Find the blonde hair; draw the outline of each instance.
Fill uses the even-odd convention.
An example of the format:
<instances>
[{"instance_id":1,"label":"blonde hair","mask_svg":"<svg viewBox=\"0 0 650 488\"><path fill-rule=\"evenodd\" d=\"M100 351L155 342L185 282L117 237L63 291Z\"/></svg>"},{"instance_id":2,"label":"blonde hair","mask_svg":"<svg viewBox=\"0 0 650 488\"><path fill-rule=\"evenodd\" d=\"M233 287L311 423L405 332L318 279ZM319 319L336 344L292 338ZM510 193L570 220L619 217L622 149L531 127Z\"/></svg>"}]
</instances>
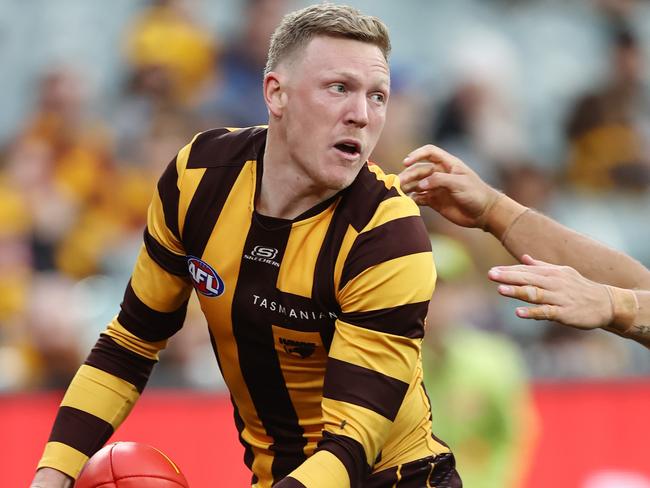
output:
<instances>
[{"instance_id":1,"label":"blonde hair","mask_svg":"<svg viewBox=\"0 0 650 488\"><path fill-rule=\"evenodd\" d=\"M377 17L362 14L359 10L349 6L324 3L310 6L290 13L284 16L280 24L276 29L271 38L267 61L264 72L265 75L276 68L280 62L308 44L316 36L328 36L356 40L376 45L381 51L387 61L391 48L387 26Z\"/></svg>"}]
</instances>

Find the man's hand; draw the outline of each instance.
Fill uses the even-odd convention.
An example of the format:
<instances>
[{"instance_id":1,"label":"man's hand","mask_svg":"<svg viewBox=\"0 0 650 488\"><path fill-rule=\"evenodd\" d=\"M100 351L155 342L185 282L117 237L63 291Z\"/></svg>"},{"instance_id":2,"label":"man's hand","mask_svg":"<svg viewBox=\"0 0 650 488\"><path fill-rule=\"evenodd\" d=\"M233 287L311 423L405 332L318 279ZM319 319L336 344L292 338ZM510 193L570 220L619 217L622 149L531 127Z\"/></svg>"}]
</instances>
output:
<instances>
[{"instance_id":1,"label":"man's hand","mask_svg":"<svg viewBox=\"0 0 650 488\"><path fill-rule=\"evenodd\" d=\"M403 164L407 167L399 176L402 190L411 196L418 205L429 206L453 223L465 227L478 227L485 228L487 215L501 195L498 191L483 182L478 175L457 158L434 145L427 145L413 151L404 159Z\"/></svg>"},{"instance_id":2,"label":"man's hand","mask_svg":"<svg viewBox=\"0 0 650 488\"><path fill-rule=\"evenodd\" d=\"M592 281L584 277L571 267L553 265L524 255L521 265L504 266L492 268L487 274L490 279L500 284L498 291L501 295L519 299L536 305L532 307L517 307L516 315L521 318L543 320L552 320L581 329L591 329L607 326L612 320L614 314L606 286Z\"/></svg>"},{"instance_id":3,"label":"man's hand","mask_svg":"<svg viewBox=\"0 0 650 488\"><path fill-rule=\"evenodd\" d=\"M65 474L53 468L44 467L38 470L29 488L72 488L74 480Z\"/></svg>"}]
</instances>

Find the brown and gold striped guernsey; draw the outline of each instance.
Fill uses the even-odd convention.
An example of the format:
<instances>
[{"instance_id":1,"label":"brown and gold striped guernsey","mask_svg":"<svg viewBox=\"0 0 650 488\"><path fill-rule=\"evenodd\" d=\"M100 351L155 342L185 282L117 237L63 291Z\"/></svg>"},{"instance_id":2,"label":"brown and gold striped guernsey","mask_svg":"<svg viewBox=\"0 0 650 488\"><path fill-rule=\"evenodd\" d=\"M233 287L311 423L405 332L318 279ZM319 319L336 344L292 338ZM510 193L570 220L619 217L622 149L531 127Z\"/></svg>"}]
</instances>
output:
<instances>
[{"instance_id":1,"label":"brown and gold striped guernsey","mask_svg":"<svg viewBox=\"0 0 650 488\"><path fill-rule=\"evenodd\" d=\"M182 325L191 289L195 289L207 321L216 358L232 397L236 421L254 487L266 488L291 474L286 486L385 486L365 481L387 479L392 487L399 478L401 467L426 457L442 455L450 450L432 435L429 402L423 389L420 352L428 301L434 288L435 272L428 237L416 205L399 190L395 175L386 175L376 166L365 166L350 187L291 221L257 214L254 204L262 173L266 128L214 129L200 134L178 153L161 178L151 204L142 247L118 316L110 323L74 379L63 400L40 466L51 466L76 477L85 460L101 447L124 419L142 391L160 350Z\"/></svg>"}]
</instances>

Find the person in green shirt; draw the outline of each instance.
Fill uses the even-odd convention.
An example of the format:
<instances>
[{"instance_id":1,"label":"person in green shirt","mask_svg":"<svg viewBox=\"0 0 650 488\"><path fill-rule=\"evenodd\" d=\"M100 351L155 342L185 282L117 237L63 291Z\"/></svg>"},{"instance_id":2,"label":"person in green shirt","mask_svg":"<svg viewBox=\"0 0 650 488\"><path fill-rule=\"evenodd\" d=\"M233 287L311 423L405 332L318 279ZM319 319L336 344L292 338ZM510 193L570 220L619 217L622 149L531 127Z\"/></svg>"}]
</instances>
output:
<instances>
[{"instance_id":1,"label":"person in green shirt","mask_svg":"<svg viewBox=\"0 0 650 488\"><path fill-rule=\"evenodd\" d=\"M476 281L466 279L472 266L471 258L460 244L450 239L434 238L432 242L435 255L443 256L438 265L439 281L430 307L423 351L424 384L431 400L433 420L438 427L438 432L454 451L465 486L476 488L517 488L527 467L537 428L536 413L531 397L526 366L519 349L511 339L500 333L475 327L466 317L475 313L468 307L481 307L483 289L477 290Z\"/></svg>"}]
</instances>

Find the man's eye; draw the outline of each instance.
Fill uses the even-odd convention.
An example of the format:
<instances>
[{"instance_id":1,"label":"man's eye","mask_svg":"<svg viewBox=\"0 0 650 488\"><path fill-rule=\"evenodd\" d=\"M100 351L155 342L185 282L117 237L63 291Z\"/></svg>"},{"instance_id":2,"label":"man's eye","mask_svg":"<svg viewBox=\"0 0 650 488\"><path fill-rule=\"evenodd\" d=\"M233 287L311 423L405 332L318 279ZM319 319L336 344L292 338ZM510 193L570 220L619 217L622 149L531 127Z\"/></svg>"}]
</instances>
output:
<instances>
[{"instance_id":1,"label":"man's eye","mask_svg":"<svg viewBox=\"0 0 650 488\"><path fill-rule=\"evenodd\" d=\"M339 93L344 93L345 91L345 86L342 84L339 83L331 85L331 89L336 92Z\"/></svg>"},{"instance_id":2,"label":"man's eye","mask_svg":"<svg viewBox=\"0 0 650 488\"><path fill-rule=\"evenodd\" d=\"M376 102L379 103L384 103L385 101L385 97L383 94L379 93L375 93L371 95L371 99Z\"/></svg>"}]
</instances>

